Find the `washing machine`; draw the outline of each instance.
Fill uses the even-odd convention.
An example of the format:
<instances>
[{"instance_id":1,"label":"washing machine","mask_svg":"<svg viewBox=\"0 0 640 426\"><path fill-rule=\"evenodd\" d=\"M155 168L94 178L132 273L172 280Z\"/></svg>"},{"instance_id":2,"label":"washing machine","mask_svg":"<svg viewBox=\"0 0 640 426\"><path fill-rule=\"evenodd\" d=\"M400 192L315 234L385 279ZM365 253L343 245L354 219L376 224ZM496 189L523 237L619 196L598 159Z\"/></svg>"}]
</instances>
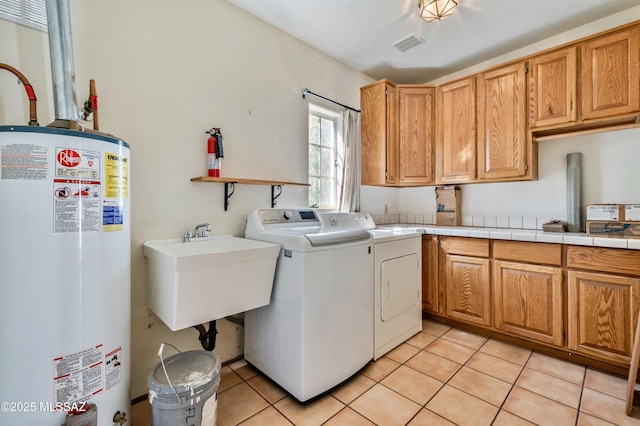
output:
<instances>
[{"instance_id":1,"label":"washing machine","mask_svg":"<svg viewBox=\"0 0 640 426\"><path fill-rule=\"evenodd\" d=\"M368 230L372 236L374 244L374 278L372 282L372 291L374 295L374 360L379 358L411 337L422 330L422 234L415 229L405 229L399 228L391 229L381 228L377 229L373 219L368 213L323 213L320 218L325 226Z\"/></svg>"},{"instance_id":2,"label":"washing machine","mask_svg":"<svg viewBox=\"0 0 640 426\"><path fill-rule=\"evenodd\" d=\"M244 356L247 361L303 403L338 385L356 373L373 358L373 294L371 290L374 258L371 234L364 230L322 226L316 209L257 209L248 214L245 238L276 243L282 247L277 262L271 301L267 306L245 312Z\"/></svg>"}]
</instances>

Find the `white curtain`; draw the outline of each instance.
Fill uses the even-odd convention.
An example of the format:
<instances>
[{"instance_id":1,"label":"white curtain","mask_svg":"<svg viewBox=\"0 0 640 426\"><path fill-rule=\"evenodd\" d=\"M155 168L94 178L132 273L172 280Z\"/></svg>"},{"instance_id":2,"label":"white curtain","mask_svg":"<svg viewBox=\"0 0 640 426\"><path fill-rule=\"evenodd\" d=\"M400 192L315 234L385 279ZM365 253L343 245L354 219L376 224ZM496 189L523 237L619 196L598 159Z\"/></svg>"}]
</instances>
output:
<instances>
[{"instance_id":1,"label":"white curtain","mask_svg":"<svg viewBox=\"0 0 640 426\"><path fill-rule=\"evenodd\" d=\"M340 212L357 212L360 208L360 131L360 113L352 110L344 110L341 114L344 149L344 161L341 196L339 207Z\"/></svg>"}]
</instances>

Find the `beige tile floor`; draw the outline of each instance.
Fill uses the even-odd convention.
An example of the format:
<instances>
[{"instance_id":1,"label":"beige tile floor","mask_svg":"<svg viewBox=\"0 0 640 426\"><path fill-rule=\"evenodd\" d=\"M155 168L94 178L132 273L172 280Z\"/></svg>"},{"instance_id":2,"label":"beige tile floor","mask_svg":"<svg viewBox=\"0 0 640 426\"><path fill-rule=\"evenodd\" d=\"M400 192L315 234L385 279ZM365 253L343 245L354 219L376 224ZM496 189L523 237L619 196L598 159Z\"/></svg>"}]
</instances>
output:
<instances>
[{"instance_id":1,"label":"beige tile floor","mask_svg":"<svg viewBox=\"0 0 640 426\"><path fill-rule=\"evenodd\" d=\"M481 425L511 426L528 425L576 425L581 426L640 425L640 410L634 408L633 417L625 416L626 380L618 377L546 356L536 352L424 319L422 331L378 360L369 364L344 384L327 394L305 405L301 404L243 360L223 367L218 392L217 426L337 425L342 426L376 425L385 426L458 425L462 426ZM148 426L152 423L150 405L145 401L132 406L132 426Z\"/></svg>"}]
</instances>

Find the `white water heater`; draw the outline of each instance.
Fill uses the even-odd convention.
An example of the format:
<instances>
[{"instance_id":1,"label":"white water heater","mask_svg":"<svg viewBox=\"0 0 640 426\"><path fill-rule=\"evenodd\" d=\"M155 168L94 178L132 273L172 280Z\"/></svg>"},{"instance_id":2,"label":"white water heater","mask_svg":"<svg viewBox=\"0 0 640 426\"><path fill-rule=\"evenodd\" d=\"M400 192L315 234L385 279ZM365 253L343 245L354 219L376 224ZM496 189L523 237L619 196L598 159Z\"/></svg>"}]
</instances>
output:
<instances>
[{"instance_id":1,"label":"white water heater","mask_svg":"<svg viewBox=\"0 0 640 426\"><path fill-rule=\"evenodd\" d=\"M89 421L94 416L100 426L130 425L130 228L129 167L130 151L127 143L110 136L72 130L21 126L0 126L0 425L64 425L69 411L78 410L78 420L83 409L92 408L84 415Z\"/></svg>"}]
</instances>

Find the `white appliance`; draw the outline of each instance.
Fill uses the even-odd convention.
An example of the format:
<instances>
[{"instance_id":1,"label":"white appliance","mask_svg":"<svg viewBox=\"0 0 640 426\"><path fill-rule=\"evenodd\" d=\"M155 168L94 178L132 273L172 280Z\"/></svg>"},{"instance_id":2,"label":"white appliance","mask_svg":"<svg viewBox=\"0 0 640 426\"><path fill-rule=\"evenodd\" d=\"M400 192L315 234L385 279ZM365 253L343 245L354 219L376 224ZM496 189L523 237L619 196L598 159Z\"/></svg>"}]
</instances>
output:
<instances>
[{"instance_id":1,"label":"white appliance","mask_svg":"<svg viewBox=\"0 0 640 426\"><path fill-rule=\"evenodd\" d=\"M398 228L392 229L377 229L373 219L368 213L326 213L321 215L322 222L326 225L357 229L366 229L373 235L375 256L373 288L374 296L374 360L376 360L418 332L422 330L422 249L421 234L415 230Z\"/></svg>"},{"instance_id":2,"label":"white appliance","mask_svg":"<svg viewBox=\"0 0 640 426\"><path fill-rule=\"evenodd\" d=\"M88 402L96 405L98 425L111 425L118 412L127 419L124 424L130 424L130 272L131 254L130 250L129 145L113 137L85 132L42 127L0 126L0 195L0 340L2 348L0 358L0 400L5 404L0 412L0 425L62 425L70 408L83 409Z\"/></svg>"},{"instance_id":3,"label":"white appliance","mask_svg":"<svg viewBox=\"0 0 640 426\"><path fill-rule=\"evenodd\" d=\"M373 295L371 288L373 277L373 254L370 234L363 230L322 227L317 212L312 209L261 209L252 211L248 217L245 238L281 244L281 248L277 263L272 296L269 305L245 312L245 359L281 386L302 403L334 387L350 377L367 364L373 356Z\"/></svg>"}]
</instances>

